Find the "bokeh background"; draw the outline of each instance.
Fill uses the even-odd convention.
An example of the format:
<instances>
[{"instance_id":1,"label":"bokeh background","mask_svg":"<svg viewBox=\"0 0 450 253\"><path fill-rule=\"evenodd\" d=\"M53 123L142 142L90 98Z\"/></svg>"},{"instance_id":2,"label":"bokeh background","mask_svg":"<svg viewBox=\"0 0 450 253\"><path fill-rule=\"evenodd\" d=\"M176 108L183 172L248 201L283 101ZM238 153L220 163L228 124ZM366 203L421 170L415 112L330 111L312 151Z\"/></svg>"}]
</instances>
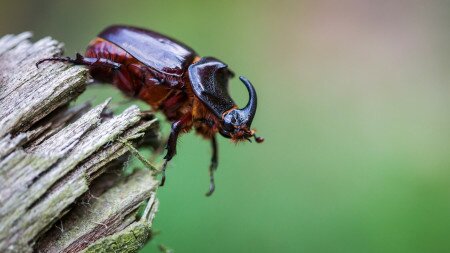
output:
<instances>
[{"instance_id":1,"label":"bokeh background","mask_svg":"<svg viewBox=\"0 0 450 253\"><path fill-rule=\"evenodd\" d=\"M259 145L247 143L236 145L220 138L220 165L217 174L217 190L211 199L204 196L208 186L208 166L210 158L210 144L192 133L182 137L179 143L178 154L169 167L167 185L159 190L160 208L154 227L161 232L142 252L158 252L157 245L161 243L181 252L450 252L450 1L289 1L285 0L257 1L80 1L48 1L0 0L0 35L32 30L36 39L49 35L66 43L66 54L72 56L76 51L84 52L85 46L100 30L111 24L122 23L150 28L172 36L195 48L199 54L215 56L224 61L239 75L246 75L256 86L260 102L254 125L267 142ZM112 95L117 103L125 99L111 86L92 86L78 101L93 99L99 100ZM231 93L239 104L245 104L247 99L245 88L237 79L231 83ZM166 134L169 125L163 123Z\"/></svg>"}]
</instances>

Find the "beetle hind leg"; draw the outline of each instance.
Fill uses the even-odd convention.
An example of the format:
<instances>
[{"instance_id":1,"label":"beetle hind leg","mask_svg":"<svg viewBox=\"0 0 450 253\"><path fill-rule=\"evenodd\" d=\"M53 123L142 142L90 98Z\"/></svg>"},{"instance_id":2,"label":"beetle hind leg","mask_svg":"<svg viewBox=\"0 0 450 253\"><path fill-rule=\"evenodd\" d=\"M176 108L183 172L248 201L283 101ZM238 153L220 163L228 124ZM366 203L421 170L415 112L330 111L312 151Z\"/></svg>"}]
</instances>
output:
<instances>
[{"instance_id":1,"label":"beetle hind leg","mask_svg":"<svg viewBox=\"0 0 450 253\"><path fill-rule=\"evenodd\" d=\"M75 60L69 57L57 57L47 58L40 60L36 63L36 67L39 68L39 65L45 62L49 61L64 62L76 65L94 66L110 68L115 69L119 69L122 65L119 63L114 62L110 60L101 58L91 58L85 57L78 53L77 52Z\"/></svg>"},{"instance_id":2,"label":"beetle hind leg","mask_svg":"<svg viewBox=\"0 0 450 253\"><path fill-rule=\"evenodd\" d=\"M86 65L82 63L84 58L81 54L77 53L75 59L73 59L69 57L55 57L47 58L39 60L36 64L36 67L39 68L39 65L45 62L49 61L58 62L62 62L69 63L77 65Z\"/></svg>"}]
</instances>

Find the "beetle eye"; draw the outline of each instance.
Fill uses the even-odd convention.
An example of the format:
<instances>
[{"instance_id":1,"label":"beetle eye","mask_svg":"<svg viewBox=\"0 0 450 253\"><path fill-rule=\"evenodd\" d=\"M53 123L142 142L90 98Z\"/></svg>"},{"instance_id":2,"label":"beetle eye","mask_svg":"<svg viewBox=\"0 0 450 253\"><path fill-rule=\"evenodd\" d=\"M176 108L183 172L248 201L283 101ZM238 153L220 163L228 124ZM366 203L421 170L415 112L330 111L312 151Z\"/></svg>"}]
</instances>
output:
<instances>
[{"instance_id":1,"label":"beetle eye","mask_svg":"<svg viewBox=\"0 0 450 253\"><path fill-rule=\"evenodd\" d=\"M219 133L224 137L227 138L231 138L230 133L227 131L223 129L219 129Z\"/></svg>"},{"instance_id":2,"label":"beetle eye","mask_svg":"<svg viewBox=\"0 0 450 253\"><path fill-rule=\"evenodd\" d=\"M233 132L234 128L233 124L232 124L228 122L224 122L222 125L224 126L222 127L225 131L229 132Z\"/></svg>"}]
</instances>

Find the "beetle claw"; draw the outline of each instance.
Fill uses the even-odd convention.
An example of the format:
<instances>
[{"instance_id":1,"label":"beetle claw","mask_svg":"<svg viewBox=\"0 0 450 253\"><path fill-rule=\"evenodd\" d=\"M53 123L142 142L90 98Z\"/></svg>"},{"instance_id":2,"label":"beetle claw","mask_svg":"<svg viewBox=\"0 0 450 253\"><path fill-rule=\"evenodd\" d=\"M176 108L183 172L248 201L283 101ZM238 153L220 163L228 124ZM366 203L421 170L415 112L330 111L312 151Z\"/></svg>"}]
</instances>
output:
<instances>
[{"instance_id":1,"label":"beetle claw","mask_svg":"<svg viewBox=\"0 0 450 253\"><path fill-rule=\"evenodd\" d=\"M161 172L162 175L160 185L158 186L162 186L160 187L164 186L166 179L166 173L165 173L168 161L169 160L165 160L162 167Z\"/></svg>"},{"instance_id":2,"label":"beetle claw","mask_svg":"<svg viewBox=\"0 0 450 253\"><path fill-rule=\"evenodd\" d=\"M212 162L210 166L210 183L208 192L205 195L208 197L212 195L215 190L214 172L217 168L217 162Z\"/></svg>"},{"instance_id":3,"label":"beetle claw","mask_svg":"<svg viewBox=\"0 0 450 253\"><path fill-rule=\"evenodd\" d=\"M205 194L207 197L211 196L215 190L215 186L214 182L211 182L209 187L209 191Z\"/></svg>"}]
</instances>

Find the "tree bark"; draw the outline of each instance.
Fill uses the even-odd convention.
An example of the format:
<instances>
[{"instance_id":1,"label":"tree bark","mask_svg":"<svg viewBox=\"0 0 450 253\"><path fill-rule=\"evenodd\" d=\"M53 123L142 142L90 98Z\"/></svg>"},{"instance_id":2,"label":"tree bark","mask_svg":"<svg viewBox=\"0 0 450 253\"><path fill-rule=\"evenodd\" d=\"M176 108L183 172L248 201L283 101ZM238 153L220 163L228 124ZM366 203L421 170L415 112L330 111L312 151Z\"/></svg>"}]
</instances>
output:
<instances>
[{"instance_id":1,"label":"tree bark","mask_svg":"<svg viewBox=\"0 0 450 253\"><path fill-rule=\"evenodd\" d=\"M18 35L7 35L0 39L0 252L123 252L135 252L150 239L152 221L158 206L155 194L158 184L151 170L139 170L128 176L124 176L122 170L130 156L130 145L138 146L143 138L157 141L159 134L159 124L153 115L142 117L137 106L132 106L117 116L109 115L107 107L110 99L96 106L86 103L72 107L68 104L86 89L87 69L79 66L71 66L61 63L45 63L38 68L34 65L38 60L62 54L62 44L48 37L33 43L29 41L31 33L26 32ZM144 213L137 211L146 204Z\"/></svg>"}]
</instances>

